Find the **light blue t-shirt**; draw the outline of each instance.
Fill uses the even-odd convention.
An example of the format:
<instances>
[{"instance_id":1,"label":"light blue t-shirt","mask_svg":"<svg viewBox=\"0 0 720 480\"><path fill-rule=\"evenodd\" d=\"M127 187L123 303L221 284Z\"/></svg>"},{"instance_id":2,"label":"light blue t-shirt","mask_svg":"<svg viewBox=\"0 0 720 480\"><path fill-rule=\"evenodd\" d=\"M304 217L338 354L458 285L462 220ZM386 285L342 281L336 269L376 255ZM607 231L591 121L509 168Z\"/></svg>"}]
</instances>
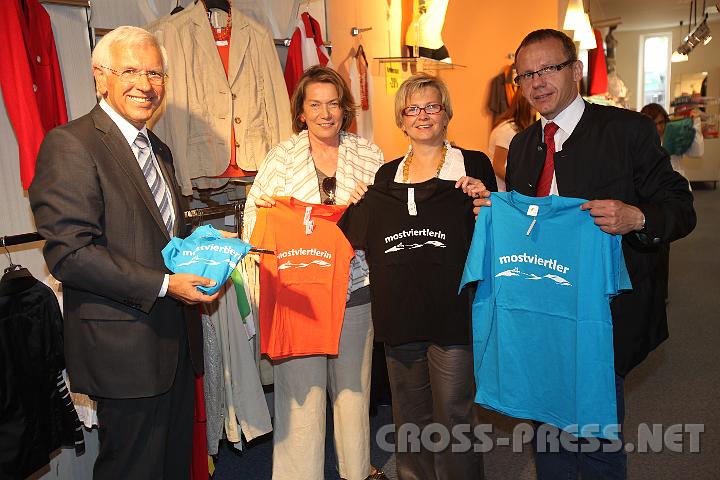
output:
<instances>
[{"instance_id":1,"label":"light blue t-shirt","mask_svg":"<svg viewBox=\"0 0 720 480\"><path fill-rule=\"evenodd\" d=\"M514 191L491 194L492 208L481 208L460 286L479 280L473 304L473 346L477 390L475 401L481 405L511 416L550 423L578 436L618 438L612 324L610 301L616 294L632 288L625 265L620 237L604 233L594 223L589 213L578 208L586 200L553 196L537 198L524 196ZM529 215L536 208L536 217Z\"/></svg>"},{"instance_id":2,"label":"light blue t-shirt","mask_svg":"<svg viewBox=\"0 0 720 480\"><path fill-rule=\"evenodd\" d=\"M250 245L236 238L224 238L220 232L210 225L205 225L196 229L191 235L183 239L174 236L162 251L163 258L168 269L175 273L190 273L216 280L215 286L211 287L197 286L198 290L206 294L211 295L218 291L227 280L239 261L245 256L250 249Z\"/></svg>"}]
</instances>

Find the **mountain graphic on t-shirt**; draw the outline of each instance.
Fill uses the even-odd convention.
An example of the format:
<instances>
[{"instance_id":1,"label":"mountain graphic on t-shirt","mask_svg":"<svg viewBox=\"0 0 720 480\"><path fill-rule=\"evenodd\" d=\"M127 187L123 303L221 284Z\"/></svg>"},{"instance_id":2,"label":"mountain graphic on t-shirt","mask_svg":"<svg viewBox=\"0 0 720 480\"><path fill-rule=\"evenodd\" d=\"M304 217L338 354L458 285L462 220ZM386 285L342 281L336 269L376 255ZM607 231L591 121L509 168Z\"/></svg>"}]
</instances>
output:
<instances>
[{"instance_id":1,"label":"mountain graphic on t-shirt","mask_svg":"<svg viewBox=\"0 0 720 480\"><path fill-rule=\"evenodd\" d=\"M570 282L563 278L559 276L552 274L547 274L543 276L539 276L535 274L531 273L527 273L520 271L518 267L501 272L495 275L495 277L509 277L522 276L526 280L536 280L548 279L554 281L556 284L564 286L573 286Z\"/></svg>"},{"instance_id":2,"label":"mountain graphic on t-shirt","mask_svg":"<svg viewBox=\"0 0 720 480\"><path fill-rule=\"evenodd\" d=\"M433 240L430 240L423 243L414 243L406 245L402 243L402 242L386 250L385 253L390 253L399 251L407 249L414 249L421 248L427 246L432 246L438 248L446 248L445 244L441 242Z\"/></svg>"},{"instance_id":3,"label":"mountain graphic on t-shirt","mask_svg":"<svg viewBox=\"0 0 720 480\"><path fill-rule=\"evenodd\" d=\"M303 262L297 263L290 262L286 262L278 266L278 270L293 268L305 268L309 266L314 264L318 266L323 268L332 266L331 264L323 260L314 260L307 263Z\"/></svg>"},{"instance_id":4,"label":"mountain graphic on t-shirt","mask_svg":"<svg viewBox=\"0 0 720 480\"><path fill-rule=\"evenodd\" d=\"M223 263L227 263L233 267L237 266L237 262L230 259L223 259L219 261L211 259L194 256L192 259L186 262L177 264L176 267L186 266L198 263L203 263L210 266L217 266Z\"/></svg>"}]
</instances>

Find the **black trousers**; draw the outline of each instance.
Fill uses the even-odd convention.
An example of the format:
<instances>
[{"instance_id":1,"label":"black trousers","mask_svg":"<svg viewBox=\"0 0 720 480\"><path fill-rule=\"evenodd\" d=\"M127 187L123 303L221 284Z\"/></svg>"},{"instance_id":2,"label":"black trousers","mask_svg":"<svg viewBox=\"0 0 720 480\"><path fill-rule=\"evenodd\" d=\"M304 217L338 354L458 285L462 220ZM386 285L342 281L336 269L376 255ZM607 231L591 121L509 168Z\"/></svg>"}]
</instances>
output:
<instances>
[{"instance_id":1,"label":"black trousers","mask_svg":"<svg viewBox=\"0 0 720 480\"><path fill-rule=\"evenodd\" d=\"M454 427L466 429L465 437L472 441L472 431L479 422L474 401L475 390L472 349L471 345L441 346L427 342L420 342L391 347L386 345L385 350L392 396L392 408L396 433L396 461L399 480L472 480L485 478L482 453L473 451L472 447L453 452L453 445L459 446L453 431ZM406 442L400 437L413 438L418 429L422 432L430 423L432 429L442 429L445 433L431 436L436 440L444 434L449 433L450 443L446 448L437 448L438 443L433 445L421 439ZM416 431L409 436L402 432ZM406 445L417 451L407 451Z\"/></svg>"},{"instance_id":2,"label":"black trousers","mask_svg":"<svg viewBox=\"0 0 720 480\"><path fill-rule=\"evenodd\" d=\"M178 365L174 382L169 391L157 396L133 399L112 399L96 398L100 441L99 454L94 465L93 480L162 480L181 480L190 478L193 427L194 389L194 375L186 343L180 350Z\"/></svg>"}]
</instances>

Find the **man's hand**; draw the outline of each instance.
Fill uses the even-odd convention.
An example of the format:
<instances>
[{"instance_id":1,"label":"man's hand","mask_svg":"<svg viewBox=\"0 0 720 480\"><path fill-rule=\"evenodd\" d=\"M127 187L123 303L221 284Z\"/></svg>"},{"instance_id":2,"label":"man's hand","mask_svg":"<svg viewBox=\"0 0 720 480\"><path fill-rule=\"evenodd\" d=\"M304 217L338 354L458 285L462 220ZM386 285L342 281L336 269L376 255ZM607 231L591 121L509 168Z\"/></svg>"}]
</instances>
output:
<instances>
[{"instance_id":1,"label":"man's hand","mask_svg":"<svg viewBox=\"0 0 720 480\"><path fill-rule=\"evenodd\" d=\"M594 223L599 226L601 230L607 233L623 235L633 231L639 231L643 228L645 217L641 210L633 206L617 200L592 200L581 205L581 210L589 210L591 216L594 217Z\"/></svg>"},{"instance_id":2,"label":"man's hand","mask_svg":"<svg viewBox=\"0 0 720 480\"><path fill-rule=\"evenodd\" d=\"M275 205L276 203L274 199L266 194L262 194L257 198L255 199L255 203L256 207L265 208L269 208Z\"/></svg>"},{"instance_id":3,"label":"man's hand","mask_svg":"<svg viewBox=\"0 0 720 480\"><path fill-rule=\"evenodd\" d=\"M473 212L476 219L480 211L480 208L485 207L491 206L491 202L489 199L491 193L485 186L482 181L473 179L477 183L473 185L473 198L474 196L473 205ZM462 177L459 181L467 177Z\"/></svg>"},{"instance_id":4,"label":"man's hand","mask_svg":"<svg viewBox=\"0 0 720 480\"><path fill-rule=\"evenodd\" d=\"M482 191L486 190L486 189L482 181L468 176L463 176L456 181L455 188L461 188L463 192L474 198L478 197Z\"/></svg>"},{"instance_id":5,"label":"man's hand","mask_svg":"<svg viewBox=\"0 0 720 480\"><path fill-rule=\"evenodd\" d=\"M210 296L202 293L195 287L200 286L211 287L215 285L215 281L211 279L192 274L181 273L170 275L168 284L167 295L172 297L186 304L190 305L200 303L208 303L214 301L219 295L219 291Z\"/></svg>"},{"instance_id":6,"label":"man's hand","mask_svg":"<svg viewBox=\"0 0 720 480\"><path fill-rule=\"evenodd\" d=\"M368 190L368 185L363 182L358 181L354 191L350 194L350 203L356 204L362 199L364 195Z\"/></svg>"}]
</instances>

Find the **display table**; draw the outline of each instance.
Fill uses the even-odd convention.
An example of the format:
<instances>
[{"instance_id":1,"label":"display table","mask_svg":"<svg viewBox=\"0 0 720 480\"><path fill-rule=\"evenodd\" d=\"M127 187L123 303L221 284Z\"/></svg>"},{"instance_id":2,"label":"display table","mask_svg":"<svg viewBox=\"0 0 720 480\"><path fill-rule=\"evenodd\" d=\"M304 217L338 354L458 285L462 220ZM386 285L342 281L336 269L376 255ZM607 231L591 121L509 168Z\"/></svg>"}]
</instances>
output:
<instances>
[{"instance_id":1,"label":"display table","mask_svg":"<svg viewBox=\"0 0 720 480\"><path fill-rule=\"evenodd\" d=\"M720 178L720 139L716 138L704 138L704 155L701 157L695 157L683 156L682 165L685 171L687 179L692 182L699 181L713 182L716 189Z\"/></svg>"}]
</instances>

